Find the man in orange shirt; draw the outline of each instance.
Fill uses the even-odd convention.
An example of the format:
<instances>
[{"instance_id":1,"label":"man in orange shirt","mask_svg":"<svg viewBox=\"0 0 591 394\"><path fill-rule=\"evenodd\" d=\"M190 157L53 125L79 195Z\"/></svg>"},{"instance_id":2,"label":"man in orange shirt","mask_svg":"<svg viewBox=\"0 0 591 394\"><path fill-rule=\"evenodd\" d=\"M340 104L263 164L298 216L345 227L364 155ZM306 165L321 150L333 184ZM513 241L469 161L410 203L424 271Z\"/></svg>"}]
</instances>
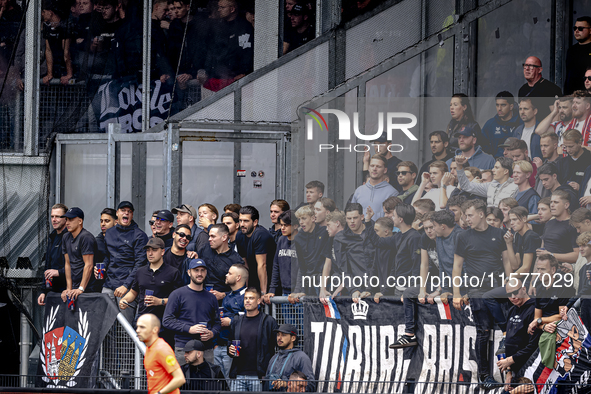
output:
<instances>
[{"instance_id":1,"label":"man in orange shirt","mask_svg":"<svg viewBox=\"0 0 591 394\"><path fill-rule=\"evenodd\" d=\"M145 343L147 347L144 360L144 367L147 372L148 394L180 394L179 387L185 383L185 379L181 369L178 364L173 350L163 339L158 336L160 329L160 320L154 314L144 314L137 319L137 331L138 339Z\"/></svg>"}]
</instances>

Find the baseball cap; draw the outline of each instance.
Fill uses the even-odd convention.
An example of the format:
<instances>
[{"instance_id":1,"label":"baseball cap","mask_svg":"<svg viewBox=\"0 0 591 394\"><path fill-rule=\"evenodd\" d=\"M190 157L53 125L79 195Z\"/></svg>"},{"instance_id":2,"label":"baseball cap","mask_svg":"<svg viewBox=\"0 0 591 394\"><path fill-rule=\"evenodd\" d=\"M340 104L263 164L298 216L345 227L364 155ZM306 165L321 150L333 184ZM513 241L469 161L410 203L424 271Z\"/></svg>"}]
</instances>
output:
<instances>
[{"instance_id":1,"label":"baseball cap","mask_svg":"<svg viewBox=\"0 0 591 394\"><path fill-rule=\"evenodd\" d=\"M373 141L375 142L388 142L387 133L384 132L378 137Z\"/></svg>"},{"instance_id":2,"label":"baseball cap","mask_svg":"<svg viewBox=\"0 0 591 394\"><path fill-rule=\"evenodd\" d=\"M165 244L163 240L161 238L155 237L151 237L148 242L144 247L144 249L151 248L165 249Z\"/></svg>"},{"instance_id":3,"label":"baseball cap","mask_svg":"<svg viewBox=\"0 0 591 394\"><path fill-rule=\"evenodd\" d=\"M499 145L499 147L504 148L509 147L514 141L518 141L518 139L514 137L510 137L506 139L504 143Z\"/></svg>"},{"instance_id":4,"label":"baseball cap","mask_svg":"<svg viewBox=\"0 0 591 394\"><path fill-rule=\"evenodd\" d=\"M527 148L527 144L525 141L518 139L517 139L511 143L507 148L510 150L517 150L515 149L526 150Z\"/></svg>"},{"instance_id":5,"label":"baseball cap","mask_svg":"<svg viewBox=\"0 0 591 394\"><path fill-rule=\"evenodd\" d=\"M307 13L307 11L305 7L299 4L297 4L293 6L292 10L287 13L302 15Z\"/></svg>"},{"instance_id":6,"label":"baseball cap","mask_svg":"<svg viewBox=\"0 0 591 394\"><path fill-rule=\"evenodd\" d=\"M188 268L188 269L192 269L200 267L208 268L207 267L205 263L204 260L200 259L192 259L189 261Z\"/></svg>"},{"instance_id":7,"label":"baseball cap","mask_svg":"<svg viewBox=\"0 0 591 394\"><path fill-rule=\"evenodd\" d=\"M183 204L179 206L172 209L171 211L173 214L177 214L180 212L182 212L190 214L193 218L197 219L197 213L194 207L190 205L186 204Z\"/></svg>"},{"instance_id":8,"label":"baseball cap","mask_svg":"<svg viewBox=\"0 0 591 394\"><path fill-rule=\"evenodd\" d=\"M190 340L185 344L184 348L184 352L189 352L195 350L202 351L206 350L204 345L201 341L197 340Z\"/></svg>"},{"instance_id":9,"label":"baseball cap","mask_svg":"<svg viewBox=\"0 0 591 394\"><path fill-rule=\"evenodd\" d=\"M133 211L134 211L134 207L132 203L128 201L121 201L118 206L117 209L117 210L125 208L129 208Z\"/></svg>"},{"instance_id":10,"label":"baseball cap","mask_svg":"<svg viewBox=\"0 0 591 394\"><path fill-rule=\"evenodd\" d=\"M462 127L455 133L454 132L454 136L462 135L467 137L474 136L475 136L474 129L474 127L470 125L466 125Z\"/></svg>"},{"instance_id":11,"label":"baseball cap","mask_svg":"<svg viewBox=\"0 0 591 394\"><path fill-rule=\"evenodd\" d=\"M297 330L295 326L291 324L281 324L278 329L274 330L274 332L280 332L293 335L297 337Z\"/></svg>"},{"instance_id":12,"label":"baseball cap","mask_svg":"<svg viewBox=\"0 0 591 394\"><path fill-rule=\"evenodd\" d=\"M62 216L60 217L65 218L79 218L84 219L84 213L81 209L77 207L75 207L68 209L68 211Z\"/></svg>"},{"instance_id":13,"label":"baseball cap","mask_svg":"<svg viewBox=\"0 0 591 394\"><path fill-rule=\"evenodd\" d=\"M154 216L157 218L162 219L167 221L172 222L174 221L174 217L172 213L168 210L161 210Z\"/></svg>"}]
</instances>

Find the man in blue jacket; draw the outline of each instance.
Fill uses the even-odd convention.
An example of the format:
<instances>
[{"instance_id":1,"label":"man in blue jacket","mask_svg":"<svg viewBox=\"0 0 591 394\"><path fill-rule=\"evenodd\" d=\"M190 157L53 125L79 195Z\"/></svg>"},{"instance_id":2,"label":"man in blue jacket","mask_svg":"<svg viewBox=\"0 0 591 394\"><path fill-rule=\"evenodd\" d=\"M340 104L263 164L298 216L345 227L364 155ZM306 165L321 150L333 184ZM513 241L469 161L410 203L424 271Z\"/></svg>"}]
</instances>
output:
<instances>
[{"instance_id":1,"label":"man in blue jacket","mask_svg":"<svg viewBox=\"0 0 591 394\"><path fill-rule=\"evenodd\" d=\"M497 94L495 102L497 114L486 122L482 130L483 135L488 139L493 147L497 147L493 154L495 158L503 156L503 148L499 146L508 138L514 136L514 130L522 124L518 111L515 110L514 96L509 91L502 91Z\"/></svg>"},{"instance_id":2,"label":"man in blue jacket","mask_svg":"<svg viewBox=\"0 0 591 394\"><path fill-rule=\"evenodd\" d=\"M543 158L540 146L540 136L534 132L539 122L537 119L538 110L535 106L531 98L521 98L519 102L519 112L523 124L516 128L514 132L514 137L525 141L528 147L529 155L532 159L536 157Z\"/></svg>"},{"instance_id":3,"label":"man in blue jacket","mask_svg":"<svg viewBox=\"0 0 591 394\"><path fill-rule=\"evenodd\" d=\"M454 135L458 140L459 149L456 150L456 155L462 155L468 159L469 166L477 167L482 170L494 168L495 160L491 155L487 154L482 150L473 128L469 126L464 126ZM451 168L452 158L450 158L446 163L449 169Z\"/></svg>"},{"instance_id":4,"label":"man in blue jacket","mask_svg":"<svg viewBox=\"0 0 591 394\"><path fill-rule=\"evenodd\" d=\"M148 241L147 235L141 230L133 219L134 208L132 203L128 201L123 201L118 205L117 212L118 224L107 230L105 234L105 243L107 247L107 254L105 258L106 279L102 292L107 294L119 305L120 300L129 290L139 268L147 263L147 259L144 247ZM137 301L132 301L127 309L121 311L125 317L129 322L133 322L137 303ZM95 277L97 273L95 267Z\"/></svg>"}]
</instances>

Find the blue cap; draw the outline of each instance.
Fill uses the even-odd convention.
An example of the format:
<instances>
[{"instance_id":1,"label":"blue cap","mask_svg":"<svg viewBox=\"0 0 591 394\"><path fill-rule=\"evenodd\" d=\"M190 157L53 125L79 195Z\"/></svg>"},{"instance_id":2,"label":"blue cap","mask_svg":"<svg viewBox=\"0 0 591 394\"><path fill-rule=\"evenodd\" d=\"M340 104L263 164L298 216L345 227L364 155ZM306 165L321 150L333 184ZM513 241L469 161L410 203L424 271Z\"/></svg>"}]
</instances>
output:
<instances>
[{"instance_id":1,"label":"blue cap","mask_svg":"<svg viewBox=\"0 0 591 394\"><path fill-rule=\"evenodd\" d=\"M203 267L207 269L206 263L201 259L192 259L189 261L188 268L188 269L192 269L200 267Z\"/></svg>"},{"instance_id":2,"label":"blue cap","mask_svg":"<svg viewBox=\"0 0 591 394\"><path fill-rule=\"evenodd\" d=\"M174 217L172 213L168 210L161 210L154 216L157 218L162 219L167 221L172 222L174 221Z\"/></svg>"},{"instance_id":3,"label":"blue cap","mask_svg":"<svg viewBox=\"0 0 591 394\"><path fill-rule=\"evenodd\" d=\"M384 132L373 141L377 143L384 142L388 142L388 137L387 132Z\"/></svg>"},{"instance_id":4,"label":"blue cap","mask_svg":"<svg viewBox=\"0 0 591 394\"><path fill-rule=\"evenodd\" d=\"M77 207L72 207L74 208L70 208L63 216L60 217L65 218L80 218L84 220L84 213L81 209Z\"/></svg>"},{"instance_id":5,"label":"blue cap","mask_svg":"<svg viewBox=\"0 0 591 394\"><path fill-rule=\"evenodd\" d=\"M475 136L474 127L471 125L464 125L466 126L462 126L455 134L454 132L454 136L461 135L468 137L473 136Z\"/></svg>"}]
</instances>

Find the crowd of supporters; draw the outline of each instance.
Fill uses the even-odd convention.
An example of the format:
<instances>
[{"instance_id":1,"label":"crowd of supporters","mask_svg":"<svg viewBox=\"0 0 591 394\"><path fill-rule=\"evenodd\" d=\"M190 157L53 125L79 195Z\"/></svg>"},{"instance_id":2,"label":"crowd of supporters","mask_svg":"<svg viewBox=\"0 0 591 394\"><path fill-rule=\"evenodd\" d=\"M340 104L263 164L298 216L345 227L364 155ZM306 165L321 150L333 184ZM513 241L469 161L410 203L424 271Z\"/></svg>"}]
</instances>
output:
<instances>
[{"instance_id":1,"label":"crowd of supporters","mask_svg":"<svg viewBox=\"0 0 591 394\"><path fill-rule=\"evenodd\" d=\"M324 184L313 180L306 185L305 201L293 210L285 200L270 201L270 229L259 226L260 214L253 206L226 205L221 214L215 206L203 202L197 210L188 204L152 212L150 236L143 232L133 220L134 206L125 200L116 209L105 208L100 217L102 231L96 237L84 230L84 211L55 204L50 214L53 228L47 249L45 278L53 283L37 300L43 306L47 291L55 291L74 298L85 292L101 291L113 298L131 323L144 313L153 313L162 320L162 335L174 347L179 363L207 362L217 366L233 390L260 390L260 379L269 379L276 389L285 388L290 376L299 372L306 383L297 388L314 391L313 374L308 356L293 349L300 317L286 313L287 325L278 328L273 318L262 313L259 306L282 294L295 304L304 296L319 297L322 303L335 296L349 296L355 303L370 296L376 302L386 295L402 299L405 309L406 331L391 348L416 346L416 303L433 303L436 297L460 310L468 303L474 316L479 380L486 390L500 384L492 378L488 342L495 323L505 334L497 353L505 355L496 365L506 373L505 389L522 378L522 367L536 348L542 332L553 333L570 308L581 306L583 324L591 328L587 305L591 291L591 94L586 90L588 70L577 63L588 61L578 46L591 43L591 18L581 16L574 26L578 43L568 50L568 76L565 91L542 77L542 63L536 56L527 57L522 64L525 82L519 89L517 99L508 90L499 91L495 100L497 114L480 127L472 113L469 97L455 93L450 100L450 120L445 129L428 134L433 158L423 163L399 160L389 149L392 142L382 135L373 141L375 152L364 153L362 182L342 208L325 194ZM344 281L334 290L320 277L358 277L377 276L379 286ZM471 281L458 282L449 278L480 278L484 272L492 279L473 285ZM103 279L95 267L103 261L106 269ZM441 277L440 285L432 285L426 278ZM422 278L417 286L405 280L412 277ZM239 357L232 342L241 339ZM162 276L161 285L154 285L154 276Z\"/></svg>"}]
</instances>

